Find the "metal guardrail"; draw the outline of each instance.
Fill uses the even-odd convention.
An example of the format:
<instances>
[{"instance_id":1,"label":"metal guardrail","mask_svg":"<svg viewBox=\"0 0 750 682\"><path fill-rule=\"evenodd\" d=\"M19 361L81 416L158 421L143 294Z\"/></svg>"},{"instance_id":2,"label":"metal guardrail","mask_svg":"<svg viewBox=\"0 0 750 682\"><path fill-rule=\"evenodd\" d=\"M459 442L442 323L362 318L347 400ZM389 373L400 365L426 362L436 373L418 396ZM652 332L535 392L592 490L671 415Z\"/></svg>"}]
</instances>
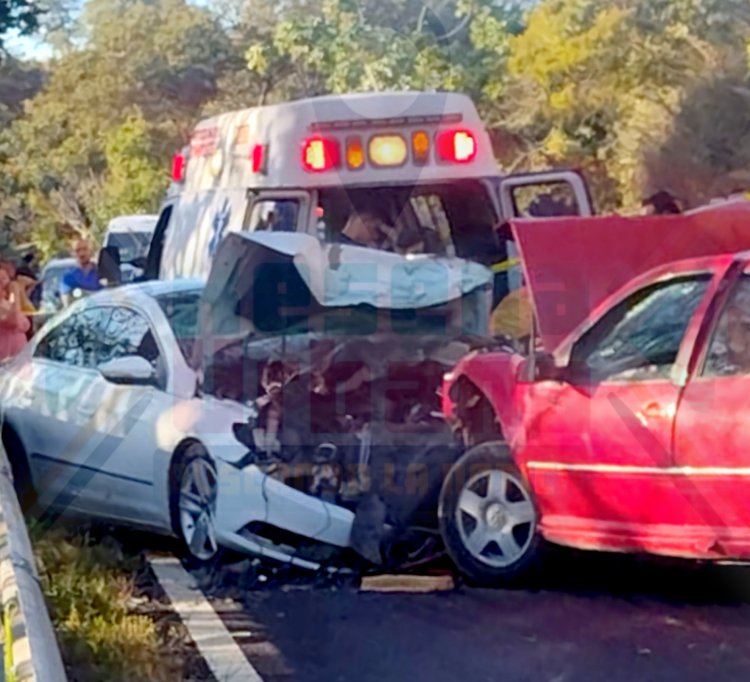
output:
<instances>
[{"instance_id":1,"label":"metal guardrail","mask_svg":"<svg viewBox=\"0 0 750 682\"><path fill-rule=\"evenodd\" d=\"M0 614L2 618L2 634L5 682L66 682L67 679L58 644L41 589L26 525L14 490L10 465L5 450L0 443Z\"/></svg>"}]
</instances>

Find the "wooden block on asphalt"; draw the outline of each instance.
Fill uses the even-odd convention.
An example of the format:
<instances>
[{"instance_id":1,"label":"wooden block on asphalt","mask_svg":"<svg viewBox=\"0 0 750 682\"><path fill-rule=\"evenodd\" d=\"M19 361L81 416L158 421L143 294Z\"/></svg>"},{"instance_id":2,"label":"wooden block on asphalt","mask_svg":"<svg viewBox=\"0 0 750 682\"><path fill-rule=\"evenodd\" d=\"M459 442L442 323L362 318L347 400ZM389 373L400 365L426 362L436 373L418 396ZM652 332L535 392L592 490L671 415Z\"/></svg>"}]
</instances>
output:
<instances>
[{"instance_id":1,"label":"wooden block on asphalt","mask_svg":"<svg viewBox=\"0 0 750 682\"><path fill-rule=\"evenodd\" d=\"M439 591L452 591L455 586L452 575L378 575L364 577L361 582L360 592L410 593L427 593Z\"/></svg>"}]
</instances>

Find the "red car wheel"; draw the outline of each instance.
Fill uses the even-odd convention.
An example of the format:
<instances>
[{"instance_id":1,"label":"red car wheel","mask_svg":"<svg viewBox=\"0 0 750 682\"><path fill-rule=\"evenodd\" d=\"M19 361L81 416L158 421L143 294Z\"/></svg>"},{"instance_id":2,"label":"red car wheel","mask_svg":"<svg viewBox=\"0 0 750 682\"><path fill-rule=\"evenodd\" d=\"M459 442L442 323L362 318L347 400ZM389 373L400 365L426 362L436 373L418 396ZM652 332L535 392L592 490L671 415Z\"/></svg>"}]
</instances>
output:
<instances>
[{"instance_id":1,"label":"red car wheel","mask_svg":"<svg viewBox=\"0 0 750 682\"><path fill-rule=\"evenodd\" d=\"M528 486L512 459L507 445L499 442L481 444L467 452L452 468L444 482L440 497L439 508L440 530L448 552L460 571L475 582L486 585L510 584L529 574L539 556L538 513Z\"/></svg>"}]
</instances>

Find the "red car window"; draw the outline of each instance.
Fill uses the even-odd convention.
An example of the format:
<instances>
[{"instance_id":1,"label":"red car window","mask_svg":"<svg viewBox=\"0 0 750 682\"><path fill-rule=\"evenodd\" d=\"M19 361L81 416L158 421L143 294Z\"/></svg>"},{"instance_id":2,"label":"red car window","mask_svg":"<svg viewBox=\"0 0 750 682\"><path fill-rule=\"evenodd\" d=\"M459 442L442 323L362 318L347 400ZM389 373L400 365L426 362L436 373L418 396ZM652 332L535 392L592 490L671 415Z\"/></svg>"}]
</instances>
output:
<instances>
[{"instance_id":1,"label":"red car window","mask_svg":"<svg viewBox=\"0 0 750 682\"><path fill-rule=\"evenodd\" d=\"M711 377L734 376L750 373L750 274L744 274L737 283L725 305L712 338L702 376Z\"/></svg>"},{"instance_id":2,"label":"red car window","mask_svg":"<svg viewBox=\"0 0 750 682\"><path fill-rule=\"evenodd\" d=\"M659 282L638 290L612 309L575 344L571 357L571 367L577 372L584 372L595 381L610 379L633 381L654 378L667 378L677 357L683 337L693 314L706 292L710 279L709 275L698 274Z\"/></svg>"}]
</instances>

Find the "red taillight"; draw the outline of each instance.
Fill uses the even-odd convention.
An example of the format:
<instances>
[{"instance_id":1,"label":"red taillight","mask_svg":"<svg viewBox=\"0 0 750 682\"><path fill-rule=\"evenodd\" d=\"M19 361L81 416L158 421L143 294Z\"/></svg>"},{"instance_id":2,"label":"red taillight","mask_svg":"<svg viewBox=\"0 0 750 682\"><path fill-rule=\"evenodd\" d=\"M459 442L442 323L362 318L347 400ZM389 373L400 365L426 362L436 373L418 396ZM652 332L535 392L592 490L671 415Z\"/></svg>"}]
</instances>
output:
<instances>
[{"instance_id":1,"label":"red taillight","mask_svg":"<svg viewBox=\"0 0 750 682\"><path fill-rule=\"evenodd\" d=\"M257 144L253 146L251 153L252 171L254 173L266 172L265 171L266 149L264 145Z\"/></svg>"},{"instance_id":2,"label":"red taillight","mask_svg":"<svg viewBox=\"0 0 750 682\"><path fill-rule=\"evenodd\" d=\"M173 156L172 167L172 180L177 183L183 182L185 178L186 164L186 158L184 154L179 152Z\"/></svg>"},{"instance_id":3,"label":"red taillight","mask_svg":"<svg viewBox=\"0 0 750 682\"><path fill-rule=\"evenodd\" d=\"M469 130L452 130L443 132L438 135L436 145L438 154L441 160L456 163L466 163L470 162L475 158L477 151L476 137Z\"/></svg>"},{"instance_id":4,"label":"red taillight","mask_svg":"<svg viewBox=\"0 0 750 682\"><path fill-rule=\"evenodd\" d=\"M303 145L302 156L302 163L305 170L311 172L321 172L339 168L341 163L341 153L339 143L335 140L320 136L316 136L307 139Z\"/></svg>"}]
</instances>

